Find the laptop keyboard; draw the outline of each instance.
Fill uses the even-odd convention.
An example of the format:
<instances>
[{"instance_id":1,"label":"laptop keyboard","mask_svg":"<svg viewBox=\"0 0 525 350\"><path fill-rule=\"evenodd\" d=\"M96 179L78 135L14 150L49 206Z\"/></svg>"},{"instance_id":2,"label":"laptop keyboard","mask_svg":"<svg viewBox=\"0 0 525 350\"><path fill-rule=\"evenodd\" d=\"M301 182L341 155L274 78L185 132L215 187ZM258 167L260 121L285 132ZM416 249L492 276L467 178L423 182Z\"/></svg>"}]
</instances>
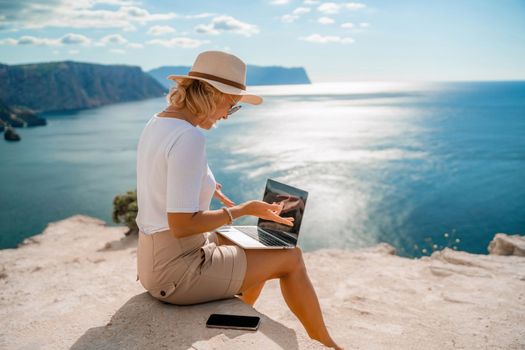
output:
<instances>
[{"instance_id":1,"label":"laptop keyboard","mask_svg":"<svg viewBox=\"0 0 525 350\"><path fill-rule=\"evenodd\" d=\"M235 228L239 230L258 241L267 246L286 246L288 245L276 239L272 236L260 230L259 231L257 227L237 227Z\"/></svg>"}]
</instances>

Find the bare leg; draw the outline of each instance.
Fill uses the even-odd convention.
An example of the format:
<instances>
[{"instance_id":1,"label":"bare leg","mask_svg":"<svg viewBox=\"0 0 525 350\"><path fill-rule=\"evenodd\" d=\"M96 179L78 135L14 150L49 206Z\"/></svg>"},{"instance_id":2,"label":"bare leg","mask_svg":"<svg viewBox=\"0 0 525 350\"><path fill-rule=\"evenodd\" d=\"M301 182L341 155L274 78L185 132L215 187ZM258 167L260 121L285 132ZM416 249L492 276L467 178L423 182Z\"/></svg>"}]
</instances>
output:
<instances>
[{"instance_id":1,"label":"bare leg","mask_svg":"<svg viewBox=\"0 0 525 350\"><path fill-rule=\"evenodd\" d=\"M241 291L250 293L252 289L256 290L262 282L270 279L279 278L282 293L285 301L291 310L302 323L310 337L319 341L325 345L337 349L341 349L330 336L326 327L322 314L317 296L309 278L302 257L302 251L298 248L290 250L245 250L248 262L247 270L244 282L241 287Z\"/></svg>"},{"instance_id":2,"label":"bare leg","mask_svg":"<svg viewBox=\"0 0 525 350\"><path fill-rule=\"evenodd\" d=\"M300 248L289 250L245 250L248 263L245 279L241 288L242 293L241 300L248 304L253 305L262 291L266 280L279 278L282 295L290 309L302 323L310 337L319 341L325 345L337 349L341 349L330 336L324 322L318 299L307 273ZM235 243L217 233L219 245L234 245Z\"/></svg>"},{"instance_id":3,"label":"bare leg","mask_svg":"<svg viewBox=\"0 0 525 350\"><path fill-rule=\"evenodd\" d=\"M253 306L258 298L266 282L264 281L252 287L242 291L242 296L240 296L240 299L247 304ZM223 236L217 233L218 245L234 245L235 243Z\"/></svg>"},{"instance_id":4,"label":"bare leg","mask_svg":"<svg viewBox=\"0 0 525 350\"><path fill-rule=\"evenodd\" d=\"M265 283L263 282L261 283L256 285L243 291L242 292L242 296L239 298L245 302L245 303L253 306L258 298L263 288Z\"/></svg>"},{"instance_id":5,"label":"bare leg","mask_svg":"<svg viewBox=\"0 0 525 350\"><path fill-rule=\"evenodd\" d=\"M323 318L320 306L315 290L308 276L305 268L300 268L295 271L280 279L280 285L282 294L287 304L291 310L303 324L310 337L319 341L328 346L339 348L334 340L330 337Z\"/></svg>"}]
</instances>

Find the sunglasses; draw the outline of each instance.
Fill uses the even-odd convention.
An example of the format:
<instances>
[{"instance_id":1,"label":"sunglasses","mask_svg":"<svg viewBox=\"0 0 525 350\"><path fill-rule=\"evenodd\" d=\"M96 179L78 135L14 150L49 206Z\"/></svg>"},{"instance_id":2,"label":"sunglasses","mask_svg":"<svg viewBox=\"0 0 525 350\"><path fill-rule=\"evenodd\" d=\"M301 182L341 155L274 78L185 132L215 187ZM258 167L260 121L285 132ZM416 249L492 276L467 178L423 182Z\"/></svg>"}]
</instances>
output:
<instances>
[{"instance_id":1,"label":"sunglasses","mask_svg":"<svg viewBox=\"0 0 525 350\"><path fill-rule=\"evenodd\" d=\"M227 115L230 115L236 112L240 109L241 109L242 106L240 105L234 105L233 107L228 110ZM232 99L233 102L238 103L236 102Z\"/></svg>"}]
</instances>

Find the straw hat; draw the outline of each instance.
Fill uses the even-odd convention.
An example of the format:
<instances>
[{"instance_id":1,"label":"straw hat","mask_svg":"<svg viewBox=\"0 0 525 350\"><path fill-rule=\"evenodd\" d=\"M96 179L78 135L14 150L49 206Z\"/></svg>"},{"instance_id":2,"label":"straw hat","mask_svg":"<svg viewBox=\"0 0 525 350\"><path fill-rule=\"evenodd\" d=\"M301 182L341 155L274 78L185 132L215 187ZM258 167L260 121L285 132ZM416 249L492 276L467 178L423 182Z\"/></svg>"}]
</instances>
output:
<instances>
[{"instance_id":1,"label":"straw hat","mask_svg":"<svg viewBox=\"0 0 525 350\"><path fill-rule=\"evenodd\" d=\"M255 105L261 104L263 100L260 96L246 92L246 64L240 59L234 55L219 51L205 51L198 55L188 75L170 75L166 78L179 82L184 78L195 79L205 81L224 93L235 95L242 95L240 101Z\"/></svg>"}]
</instances>

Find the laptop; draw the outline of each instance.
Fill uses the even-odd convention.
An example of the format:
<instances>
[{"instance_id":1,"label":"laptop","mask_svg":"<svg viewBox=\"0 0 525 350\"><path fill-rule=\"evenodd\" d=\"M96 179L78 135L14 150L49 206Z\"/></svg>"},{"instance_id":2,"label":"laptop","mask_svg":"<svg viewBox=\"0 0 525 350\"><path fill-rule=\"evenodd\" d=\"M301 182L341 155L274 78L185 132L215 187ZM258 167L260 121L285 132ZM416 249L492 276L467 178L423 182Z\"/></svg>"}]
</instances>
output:
<instances>
[{"instance_id":1,"label":"laptop","mask_svg":"<svg viewBox=\"0 0 525 350\"><path fill-rule=\"evenodd\" d=\"M268 179L266 185L263 196L263 201L268 203L279 202L284 202L283 208L280 214L281 217L294 217L293 226L290 226L272 221L259 218L257 226L222 226L215 231L241 247L247 249L287 249L294 248L297 244L301 224L307 199L308 193L303 190L277 181L272 179Z\"/></svg>"}]
</instances>

